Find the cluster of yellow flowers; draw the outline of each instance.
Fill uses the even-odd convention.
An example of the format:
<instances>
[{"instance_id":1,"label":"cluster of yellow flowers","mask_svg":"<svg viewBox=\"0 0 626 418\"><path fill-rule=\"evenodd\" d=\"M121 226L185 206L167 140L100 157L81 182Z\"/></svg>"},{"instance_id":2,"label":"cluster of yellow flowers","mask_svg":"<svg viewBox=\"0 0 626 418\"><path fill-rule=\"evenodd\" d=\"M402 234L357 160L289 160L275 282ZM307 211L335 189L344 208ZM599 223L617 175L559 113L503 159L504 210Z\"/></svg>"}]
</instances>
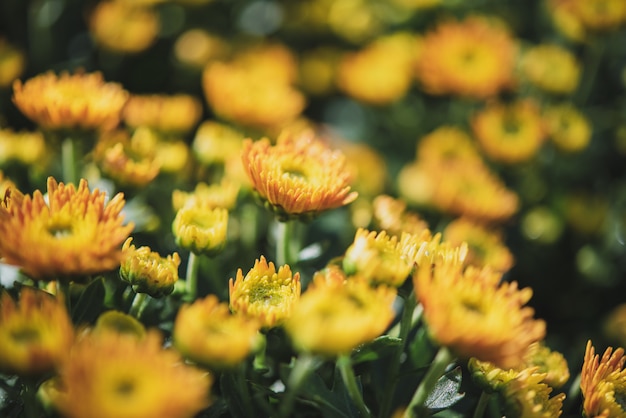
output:
<instances>
[{"instance_id":1,"label":"cluster of yellow flowers","mask_svg":"<svg viewBox=\"0 0 626 418\"><path fill-rule=\"evenodd\" d=\"M551 349L547 322L537 318L530 304L534 290L507 276L518 260L506 243L505 226L519 222L524 234L554 243L563 228L540 203L549 192L533 171L545 159L577 157L589 147L595 130L582 106L589 92L584 65L572 44L589 42L626 24L625 0L544 0L545 13L570 44L517 38L514 26L492 13L452 13L413 32L407 17L453 5L437 0L350 1L308 0L293 3L253 1L249 7L276 7L285 33L303 36L302 27L341 39L332 46L320 45L300 53L278 39L230 39L193 27L173 40L172 59L194 74L197 93L132 93L123 82L105 81L105 71L47 71L22 81L26 56L17 48L0 38L0 93L10 86L12 104L36 127L34 131L6 129L0 113L0 234L0 412L4 396L18 398L16 410L28 417L117 418L220 416L310 416L343 415L421 417L455 406L462 396L461 375L478 388L459 408L464 413L530 418L560 417L569 402L581 395L580 409L586 418L626 417L624 348L608 348L600 357L589 340L578 377L572 380L565 355ZM211 0L181 0L169 9L159 9L167 0L100 1L87 11L87 29L96 47L118 60L150 50L169 31ZM338 97L339 116L368 124L368 116L378 112L392 129L380 150L400 145L411 152L398 161L389 161L372 145L348 139L306 114L315 99ZM601 229L610 203L594 194L571 193L563 196L563 219L582 235ZM405 114L407 100L422 108L443 106L438 119ZM626 344L623 311L610 318L611 331ZM420 125L419 135L409 144L396 144L395 133ZM513 188L509 178L518 176L523 187Z\"/></svg>"}]
</instances>

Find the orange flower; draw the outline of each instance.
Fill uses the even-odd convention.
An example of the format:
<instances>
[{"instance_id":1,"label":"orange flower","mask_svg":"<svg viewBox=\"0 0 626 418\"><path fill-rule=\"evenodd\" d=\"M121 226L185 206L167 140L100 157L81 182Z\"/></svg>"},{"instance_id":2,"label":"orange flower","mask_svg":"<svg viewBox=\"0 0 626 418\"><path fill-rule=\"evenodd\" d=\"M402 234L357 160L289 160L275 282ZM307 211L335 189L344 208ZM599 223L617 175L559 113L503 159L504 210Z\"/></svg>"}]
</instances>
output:
<instances>
[{"instance_id":1,"label":"orange flower","mask_svg":"<svg viewBox=\"0 0 626 418\"><path fill-rule=\"evenodd\" d=\"M586 417L593 418L623 417L626 412L617 396L626 390L626 377L624 349L620 347L615 350L611 347L607 348L601 358L595 354L595 350L590 340L587 343L581 374L580 386L583 398L583 409Z\"/></svg>"},{"instance_id":2,"label":"orange flower","mask_svg":"<svg viewBox=\"0 0 626 418\"><path fill-rule=\"evenodd\" d=\"M54 178L48 177L48 199L44 199L43 195L38 189L32 196L28 195L10 204L6 218L0 224L0 252L3 256L5 263L20 266L23 271L35 279L49 280L58 279L75 279L119 267L122 256L121 245L133 228L133 223L123 225L123 217L121 211L124 205L124 199L121 193L105 203L106 193L97 190L90 192L86 181L82 178L77 189L72 185L59 184Z\"/></svg>"},{"instance_id":3,"label":"orange flower","mask_svg":"<svg viewBox=\"0 0 626 418\"><path fill-rule=\"evenodd\" d=\"M381 229L388 231L390 234L399 236L404 232L411 234L417 235L428 228L428 224L415 213L408 211L406 203L400 199L396 199L388 195L379 195L374 200L372 204L373 208L373 215L374 223Z\"/></svg>"},{"instance_id":4,"label":"orange flower","mask_svg":"<svg viewBox=\"0 0 626 418\"><path fill-rule=\"evenodd\" d=\"M488 361L503 369L518 367L523 362L528 346L532 343L541 340L545 334L545 322L533 318L534 310L524 306L533 294L531 288L517 289L517 283L494 283L494 275L488 270L478 270L469 266L464 272L458 263L442 261L433 266L429 263L419 267L414 277L415 292L424 309L424 317L430 334L437 343L447 347L458 356L464 358L475 357L482 361Z\"/></svg>"},{"instance_id":5,"label":"orange flower","mask_svg":"<svg viewBox=\"0 0 626 418\"><path fill-rule=\"evenodd\" d=\"M267 138L254 142L250 140L245 140L242 156L245 169L260 197L268 203L281 219L296 217L312 217L325 210L341 207L354 201L358 193L350 191L349 181L351 176L346 168L344 155L338 151L333 151L311 134L306 134L299 137L282 136L273 147Z\"/></svg>"},{"instance_id":6,"label":"orange flower","mask_svg":"<svg viewBox=\"0 0 626 418\"><path fill-rule=\"evenodd\" d=\"M454 94L472 98L482 99L493 96L512 85L516 53L516 46L514 40L502 23L485 17L471 16L462 21L450 21L441 23L425 36L422 48L416 67L417 77L426 91L434 95Z\"/></svg>"},{"instance_id":7,"label":"orange flower","mask_svg":"<svg viewBox=\"0 0 626 418\"><path fill-rule=\"evenodd\" d=\"M188 132L196 125L200 118L202 113L202 106L200 101L194 96L183 94L175 95L132 95L129 99L124 108L122 114L124 122L132 128L147 127L163 133L178 133L183 134Z\"/></svg>"},{"instance_id":8,"label":"orange flower","mask_svg":"<svg viewBox=\"0 0 626 418\"><path fill-rule=\"evenodd\" d=\"M520 100L509 105L497 104L489 105L475 116L472 121L472 128L484 152L494 160L512 164L528 161L536 155L543 143L546 133L541 115L538 107L532 100Z\"/></svg>"},{"instance_id":9,"label":"orange flower","mask_svg":"<svg viewBox=\"0 0 626 418\"><path fill-rule=\"evenodd\" d=\"M98 72L86 74L79 73L72 75L64 71L59 77L52 72L48 72L30 79L24 83L17 79L13 84L13 102L26 116L38 124L41 128L50 130L79 129L93 130L98 129L104 130L113 128L119 123L121 111L128 97L128 93L117 83L104 82L102 74Z\"/></svg>"}]
</instances>

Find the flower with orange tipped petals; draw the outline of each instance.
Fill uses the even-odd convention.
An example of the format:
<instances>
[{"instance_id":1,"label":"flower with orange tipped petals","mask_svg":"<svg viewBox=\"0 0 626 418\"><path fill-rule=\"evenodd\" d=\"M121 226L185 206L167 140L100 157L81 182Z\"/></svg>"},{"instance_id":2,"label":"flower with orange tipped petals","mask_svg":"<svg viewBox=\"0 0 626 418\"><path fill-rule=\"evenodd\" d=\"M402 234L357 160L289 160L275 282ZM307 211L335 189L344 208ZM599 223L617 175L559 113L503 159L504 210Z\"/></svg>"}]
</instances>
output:
<instances>
[{"instance_id":1,"label":"flower with orange tipped petals","mask_svg":"<svg viewBox=\"0 0 626 418\"><path fill-rule=\"evenodd\" d=\"M121 245L133 228L133 223L124 225L122 210L125 202L122 193L118 194L108 201L105 193L98 190L90 191L86 180L81 179L78 188L58 182L49 176L47 185L48 195L46 200L40 190L10 203L7 219L0 223L0 252L3 256L5 263L19 266L25 273L38 280L77 279L119 267L122 257Z\"/></svg>"},{"instance_id":2,"label":"flower with orange tipped petals","mask_svg":"<svg viewBox=\"0 0 626 418\"><path fill-rule=\"evenodd\" d=\"M281 219L313 217L323 211L343 206L357 199L357 193L351 190L349 183L350 175L346 167L345 158L341 152L332 150L310 133L296 138L290 136L281 138L276 145L272 145L268 139L262 139L254 142L250 140L245 140L242 156L244 167L258 194Z\"/></svg>"},{"instance_id":3,"label":"flower with orange tipped petals","mask_svg":"<svg viewBox=\"0 0 626 418\"><path fill-rule=\"evenodd\" d=\"M17 79L13 84L13 101L23 114L46 130L70 130L74 129L91 130L104 130L111 129L117 126L120 120L122 109L128 98L128 93L117 83L105 82L101 73L97 72L88 74L78 73L71 75L66 72L57 75L50 71L30 79L23 83Z\"/></svg>"},{"instance_id":4,"label":"flower with orange tipped petals","mask_svg":"<svg viewBox=\"0 0 626 418\"><path fill-rule=\"evenodd\" d=\"M583 409L585 417L594 418L623 417L626 413L621 401L621 395L626 389L626 371L624 367L626 360L624 349L620 347L614 350L610 347L606 349L601 358L596 352L590 340L587 343L581 374L580 386L583 398Z\"/></svg>"}]
</instances>

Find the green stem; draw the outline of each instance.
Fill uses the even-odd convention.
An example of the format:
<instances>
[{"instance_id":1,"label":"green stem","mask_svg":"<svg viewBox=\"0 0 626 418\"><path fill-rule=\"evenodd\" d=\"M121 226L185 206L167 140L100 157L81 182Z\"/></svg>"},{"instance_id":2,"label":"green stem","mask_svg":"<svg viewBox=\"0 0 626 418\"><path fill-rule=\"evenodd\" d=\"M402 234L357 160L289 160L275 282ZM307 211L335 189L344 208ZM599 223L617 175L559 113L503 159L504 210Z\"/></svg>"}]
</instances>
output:
<instances>
[{"instance_id":1,"label":"green stem","mask_svg":"<svg viewBox=\"0 0 626 418\"><path fill-rule=\"evenodd\" d=\"M62 169L63 181L67 184L71 183L77 185L78 183L80 170L78 166L78 158L77 145L73 137L68 137L63 140L61 147L62 147Z\"/></svg>"},{"instance_id":2,"label":"green stem","mask_svg":"<svg viewBox=\"0 0 626 418\"><path fill-rule=\"evenodd\" d=\"M381 418L390 416L390 411L394 394L398 380L398 376L400 369L400 364L401 358L407 344L407 339L413 323L413 315L416 305L416 300L413 292L404 299L404 303L398 337L402 340L402 344L396 348L392 361L388 375L389 377L386 391L379 415Z\"/></svg>"},{"instance_id":3,"label":"green stem","mask_svg":"<svg viewBox=\"0 0 626 418\"><path fill-rule=\"evenodd\" d=\"M187 290L185 299L190 302L196 299L197 292L198 273L199 267L199 263L200 259L199 256L192 252L190 252L187 265L186 278Z\"/></svg>"},{"instance_id":4,"label":"green stem","mask_svg":"<svg viewBox=\"0 0 626 418\"><path fill-rule=\"evenodd\" d=\"M483 417L491 396L490 394L484 391L483 391L478 401L478 403L474 412L473 417L474 418L481 418Z\"/></svg>"},{"instance_id":5,"label":"green stem","mask_svg":"<svg viewBox=\"0 0 626 418\"><path fill-rule=\"evenodd\" d=\"M147 303L147 299L148 295L145 293L136 293L129 311L130 315L135 317L135 318L139 319Z\"/></svg>"},{"instance_id":6,"label":"green stem","mask_svg":"<svg viewBox=\"0 0 626 418\"><path fill-rule=\"evenodd\" d=\"M285 418L293 415L293 408L296 397L307 378L315 369L317 365L317 358L308 354L301 354L296 360L289 376L288 383L285 394L280 405L279 410L278 417Z\"/></svg>"},{"instance_id":7,"label":"green stem","mask_svg":"<svg viewBox=\"0 0 626 418\"><path fill-rule=\"evenodd\" d=\"M435 357L428 370L414 394L405 412L404 418L415 418L422 415L421 412L423 411L425 402L428 396L432 391L440 378L444 373L449 364L455 359L447 347L442 346Z\"/></svg>"},{"instance_id":8,"label":"green stem","mask_svg":"<svg viewBox=\"0 0 626 418\"><path fill-rule=\"evenodd\" d=\"M337 360L337 367L339 368L342 378L350 396L362 417L371 417L371 413L364 402L361 392L358 386L349 355L343 354Z\"/></svg>"},{"instance_id":9,"label":"green stem","mask_svg":"<svg viewBox=\"0 0 626 418\"><path fill-rule=\"evenodd\" d=\"M291 256L291 247L292 243L293 227L295 221L287 221L283 222L277 221L277 237L276 260L278 266L287 265L291 266L292 261Z\"/></svg>"},{"instance_id":10,"label":"green stem","mask_svg":"<svg viewBox=\"0 0 626 418\"><path fill-rule=\"evenodd\" d=\"M242 402L242 407L246 415L247 416L251 417L255 415L252 406L251 402L251 398L249 388L246 379L246 372L245 363L241 363L233 372L237 387L242 397L247 402Z\"/></svg>"},{"instance_id":11,"label":"green stem","mask_svg":"<svg viewBox=\"0 0 626 418\"><path fill-rule=\"evenodd\" d=\"M29 379L24 379L22 383L22 389L21 396L23 404L23 416L26 418L37 418L42 416L42 412L39 406L39 402L37 398L37 385L36 381Z\"/></svg>"},{"instance_id":12,"label":"green stem","mask_svg":"<svg viewBox=\"0 0 626 418\"><path fill-rule=\"evenodd\" d=\"M64 280L57 280L56 284L57 288L57 295L63 295L65 302L67 311L70 316L72 312L71 307L71 282Z\"/></svg>"}]
</instances>

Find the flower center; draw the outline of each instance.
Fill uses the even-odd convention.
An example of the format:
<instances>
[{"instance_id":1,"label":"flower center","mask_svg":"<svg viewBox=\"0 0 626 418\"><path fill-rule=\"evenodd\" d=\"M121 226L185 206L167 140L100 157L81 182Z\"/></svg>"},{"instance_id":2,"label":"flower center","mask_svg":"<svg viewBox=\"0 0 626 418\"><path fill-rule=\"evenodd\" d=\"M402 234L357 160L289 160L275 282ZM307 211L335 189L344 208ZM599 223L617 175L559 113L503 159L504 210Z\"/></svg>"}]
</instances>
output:
<instances>
[{"instance_id":1,"label":"flower center","mask_svg":"<svg viewBox=\"0 0 626 418\"><path fill-rule=\"evenodd\" d=\"M465 310L471 313L472 314L481 316L485 313L484 312L480 303L474 300L466 300L468 299L461 301L461 304Z\"/></svg>"},{"instance_id":2,"label":"flower center","mask_svg":"<svg viewBox=\"0 0 626 418\"><path fill-rule=\"evenodd\" d=\"M48 229L48 231L54 238L61 239L68 237L72 235L72 230L71 226L53 226Z\"/></svg>"},{"instance_id":3,"label":"flower center","mask_svg":"<svg viewBox=\"0 0 626 418\"><path fill-rule=\"evenodd\" d=\"M615 401L623 411L626 411L626 392L616 387L615 390L614 395ZM619 385L614 385L617 386Z\"/></svg>"},{"instance_id":4,"label":"flower center","mask_svg":"<svg viewBox=\"0 0 626 418\"><path fill-rule=\"evenodd\" d=\"M40 334L39 330L33 328L25 327L27 328L22 328L10 331L10 335L13 341L21 345L26 345L34 343L40 341Z\"/></svg>"},{"instance_id":5,"label":"flower center","mask_svg":"<svg viewBox=\"0 0 626 418\"><path fill-rule=\"evenodd\" d=\"M115 386L115 393L119 395L121 396L119 397L129 397L135 390L136 385L135 385L134 381L133 381L129 379L123 379L119 381L118 381Z\"/></svg>"},{"instance_id":6,"label":"flower center","mask_svg":"<svg viewBox=\"0 0 626 418\"><path fill-rule=\"evenodd\" d=\"M252 289L254 290L250 294L250 304L260 304L267 307L267 306L276 305L280 304L283 299L282 294L263 288Z\"/></svg>"}]
</instances>

